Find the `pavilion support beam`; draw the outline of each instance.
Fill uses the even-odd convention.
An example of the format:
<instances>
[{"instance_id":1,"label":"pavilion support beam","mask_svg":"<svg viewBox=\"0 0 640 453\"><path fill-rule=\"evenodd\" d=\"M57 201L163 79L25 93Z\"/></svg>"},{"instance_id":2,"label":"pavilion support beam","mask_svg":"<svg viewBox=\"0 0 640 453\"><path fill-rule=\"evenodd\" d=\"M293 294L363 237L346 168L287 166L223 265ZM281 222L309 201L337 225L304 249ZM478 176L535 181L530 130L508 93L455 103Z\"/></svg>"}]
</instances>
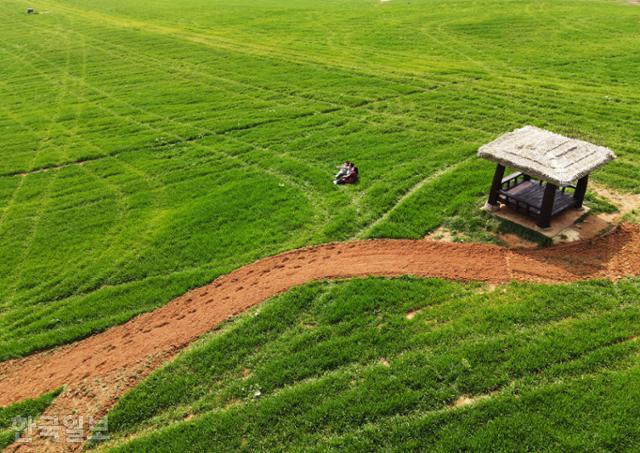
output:
<instances>
[{"instance_id":1,"label":"pavilion support beam","mask_svg":"<svg viewBox=\"0 0 640 453\"><path fill-rule=\"evenodd\" d=\"M546 228L550 227L552 214L554 205L557 186L551 183L547 183L545 189L543 197L539 221L538 219L537 225L541 228Z\"/></svg>"},{"instance_id":2,"label":"pavilion support beam","mask_svg":"<svg viewBox=\"0 0 640 453\"><path fill-rule=\"evenodd\" d=\"M574 197L576 208L581 208L585 197L588 183L588 175L578 180L574 194Z\"/></svg>"},{"instance_id":3,"label":"pavilion support beam","mask_svg":"<svg viewBox=\"0 0 640 453\"><path fill-rule=\"evenodd\" d=\"M499 191L501 190L502 180L504 176L505 170L505 166L498 164L495 171L489 195L488 204L494 208L500 206L498 201L499 197Z\"/></svg>"}]
</instances>

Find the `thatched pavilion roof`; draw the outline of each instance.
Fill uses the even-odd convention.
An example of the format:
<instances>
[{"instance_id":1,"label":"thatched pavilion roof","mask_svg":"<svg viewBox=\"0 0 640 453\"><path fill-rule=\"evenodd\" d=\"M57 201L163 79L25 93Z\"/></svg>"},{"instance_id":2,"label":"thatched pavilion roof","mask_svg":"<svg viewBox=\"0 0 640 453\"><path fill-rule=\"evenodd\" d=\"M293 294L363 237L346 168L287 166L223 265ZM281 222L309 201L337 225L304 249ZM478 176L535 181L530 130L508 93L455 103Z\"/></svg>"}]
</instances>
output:
<instances>
[{"instance_id":1,"label":"thatched pavilion roof","mask_svg":"<svg viewBox=\"0 0 640 453\"><path fill-rule=\"evenodd\" d=\"M494 141L481 147L478 152L478 156L516 169L534 177L547 181L560 186L566 186L587 175L600 166L616 158L615 154L610 149L580 140L568 138L534 126L526 126L503 135Z\"/></svg>"}]
</instances>

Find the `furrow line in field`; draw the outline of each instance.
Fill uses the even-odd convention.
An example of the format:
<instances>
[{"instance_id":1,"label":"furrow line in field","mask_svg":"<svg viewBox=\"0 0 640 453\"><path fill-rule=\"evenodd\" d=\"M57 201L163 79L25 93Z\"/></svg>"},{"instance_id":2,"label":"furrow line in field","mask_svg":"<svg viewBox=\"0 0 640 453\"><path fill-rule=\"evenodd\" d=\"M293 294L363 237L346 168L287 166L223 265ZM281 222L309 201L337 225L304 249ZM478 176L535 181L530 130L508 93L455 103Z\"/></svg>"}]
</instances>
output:
<instances>
[{"instance_id":1,"label":"furrow line in field","mask_svg":"<svg viewBox=\"0 0 640 453\"><path fill-rule=\"evenodd\" d=\"M354 239L363 239L375 229L377 225L381 224L389 218L395 210L399 208L403 203L426 185L436 181L443 176L456 171L461 166L468 162L474 155L465 158L452 165L447 166L438 170L417 183L401 196L392 207L387 210L384 214L364 228L354 236Z\"/></svg>"},{"instance_id":2,"label":"furrow line in field","mask_svg":"<svg viewBox=\"0 0 640 453\"><path fill-rule=\"evenodd\" d=\"M560 375L545 382L531 384L528 377L516 378L497 387L482 392L464 396L467 400L458 405L455 401L449 401L447 406L428 410L417 410L404 414L397 415L383 416L374 422L369 422L361 425L348 433L336 434L321 437L317 445L320 449L324 445L344 445L348 443L339 441L348 437L356 438L362 433L372 430L379 432L385 425L406 426L408 423L435 417L472 406L484 404L498 398L519 397L525 391L538 391L564 385L573 382L580 382L599 377L603 374L612 375L632 369L636 366L628 362L627 367L621 367L610 369L606 366L602 366L588 373L584 373L578 376L566 375ZM596 352L605 351L611 348L632 340L626 339L596 348L572 359L564 363L574 363ZM555 363L535 373L535 377L544 377L546 371L559 364ZM517 397L513 393L513 388L518 388ZM142 433L133 437L143 437Z\"/></svg>"},{"instance_id":3,"label":"furrow line in field","mask_svg":"<svg viewBox=\"0 0 640 453\"><path fill-rule=\"evenodd\" d=\"M203 35L178 28L164 26L143 21L135 20L88 10L61 5L56 3L57 7L71 14L82 16L86 19L94 22L99 21L101 25L111 24L120 28L140 28L150 32L177 38L212 47L238 51L268 58L275 58L275 55L293 55L303 60L291 60L303 64L314 64L327 69L337 67L351 73L355 73L362 68L357 67L352 64L338 64L335 60L331 61L331 66L327 66L329 61L311 58L306 54L290 50L255 44L249 45L245 43L240 44L221 36ZM387 76L398 78L399 81L414 81L417 74L404 74L392 73ZM381 76L379 72L368 71L361 74L378 79ZM501 78L506 79L508 75L500 74ZM517 76L519 72L514 72L510 75ZM254 52L247 52L253 48ZM263 50L255 52L258 48Z\"/></svg>"},{"instance_id":4,"label":"furrow line in field","mask_svg":"<svg viewBox=\"0 0 640 453\"><path fill-rule=\"evenodd\" d=\"M295 182L295 176L282 173L272 168L267 167L242 159L238 156L219 149L213 150L209 147L193 141L192 146L203 148L209 152L213 151L228 159L240 162L242 165L254 168L279 179L285 184L290 186L300 191L309 201L310 206L316 211L316 219L323 219L327 218L329 211L325 205L323 199L319 196L317 191L311 190L310 186L303 183ZM113 117L118 118L126 123L132 124L138 127L145 128L161 135L169 135L183 142L190 140L176 133L154 127L147 123L136 120L112 109L99 104L94 104L95 107L108 113ZM236 138L225 135L220 136L237 142L243 145L248 146L265 151L271 151L268 149L256 144L248 144ZM88 99L83 97L76 93L75 97L80 100L88 101ZM304 117L310 114L305 112ZM323 213L318 213L320 208ZM25 60L26 65L30 63ZM34 71L39 69L34 67ZM121 102L126 104L125 100Z\"/></svg>"},{"instance_id":5,"label":"furrow line in field","mask_svg":"<svg viewBox=\"0 0 640 453\"><path fill-rule=\"evenodd\" d=\"M20 283L20 279L25 261L24 257L28 256L41 221L50 201L50 192L55 182L56 176L50 178L41 196L41 201L37 209L34 220L31 225L30 231L26 238L26 244L22 244L22 249L20 253L21 259L13 270L9 278L11 283L8 292L4 296L0 306L6 306L11 304L15 296ZM61 114L62 100L68 91L69 87L63 83L63 88L59 91L57 99L57 113L50 120L48 124L48 129L35 152L31 164L35 163L45 143L52 137L54 125L56 124L57 117ZM17 195L28 175L25 175L20 178L20 182L12 194L10 201L5 208L2 218L0 218L0 227L8 216L10 208L14 203ZM66 64L63 72L69 73L70 67L70 55L67 50L66 59ZM68 46L68 40L64 41ZM63 151L67 147L63 145Z\"/></svg>"}]
</instances>

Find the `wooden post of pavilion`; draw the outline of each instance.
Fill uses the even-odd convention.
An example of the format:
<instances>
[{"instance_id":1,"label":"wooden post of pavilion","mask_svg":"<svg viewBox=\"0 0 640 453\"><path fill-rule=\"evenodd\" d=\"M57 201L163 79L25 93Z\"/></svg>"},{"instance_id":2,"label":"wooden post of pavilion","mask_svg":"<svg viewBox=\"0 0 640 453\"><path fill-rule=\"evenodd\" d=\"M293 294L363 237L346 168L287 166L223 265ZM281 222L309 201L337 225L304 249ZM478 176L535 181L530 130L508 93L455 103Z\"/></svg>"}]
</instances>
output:
<instances>
[{"instance_id":1,"label":"wooden post of pavilion","mask_svg":"<svg viewBox=\"0 0 640 453\"><path fill-rule=\"evenodd\" d=\"M557 190L557 186L551 183L547 183L544 190L540 212L539 217L537 224L540 228L548 228L551 223L551 218L553 214L553 209L555 202L555 197Z\"/></svg>"},{"instance_id":2,"label":"wooden post of pavilion","mask_svg":"<svg viewBox=\"0 0 640 453\"><path fill-rule=\"evenodd\" d=\"M589 176L587 175L578 180L575 190L574 194L574 198L576 202L576 207L580 208L583 204L584 198L586 194L587 184L588 186L588 180Z\"/></svg>"},{"instance_id":3,"label":"wooden post of pavilion","mask_svg":"<svg viewBox=\"0 0 640 453\"><path fill-rule=\"evenodd\" d=\"M499 208L499 194L501 187L502 180L504 176L505 168L502 164L498 164L495 171L491 187L490 192L489 198L487 204L494 208Z\"/></svg>"}]
</instances>

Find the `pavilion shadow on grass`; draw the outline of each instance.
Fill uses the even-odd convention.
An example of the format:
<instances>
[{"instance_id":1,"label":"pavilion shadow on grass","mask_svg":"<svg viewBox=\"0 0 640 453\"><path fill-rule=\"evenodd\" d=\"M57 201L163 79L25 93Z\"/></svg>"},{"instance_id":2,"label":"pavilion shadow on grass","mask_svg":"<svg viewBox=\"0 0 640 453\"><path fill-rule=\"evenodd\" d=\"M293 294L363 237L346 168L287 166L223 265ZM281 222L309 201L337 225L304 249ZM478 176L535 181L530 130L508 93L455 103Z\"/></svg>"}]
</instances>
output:
<instances>
[{"instance_id":1,"label":"pavilion shadow on grass","mask_svg":"<svg viewBox=\"0 0 640 453\"><path fill-rule=\"evenodd\" d=\"M494 176L487 205L488 210L498 210L502 204L535 219L539 228L548 228L553 217L569 209L581 209L586 192L589 174L602 165L616 158L615 154L609 149L583 141L569 138L532 126L526 126L504 135L479 149L478 156L498 163ZM505 167L514 168L516 172L504 178Z\"/></svg>"}]
</instances>

